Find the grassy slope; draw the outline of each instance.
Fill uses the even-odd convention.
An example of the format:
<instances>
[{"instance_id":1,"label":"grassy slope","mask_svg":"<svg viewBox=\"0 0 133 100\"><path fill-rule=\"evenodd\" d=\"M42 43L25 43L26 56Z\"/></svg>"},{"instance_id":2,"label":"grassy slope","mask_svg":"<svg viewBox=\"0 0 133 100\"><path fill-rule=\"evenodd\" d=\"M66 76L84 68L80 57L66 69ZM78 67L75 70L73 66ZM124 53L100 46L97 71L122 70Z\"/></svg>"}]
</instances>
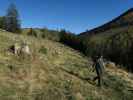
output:
<instances>
[{"instance_id":1,"label":"grassy slope","mask_svg":"<svg viewBox=\"0 0 133 100\"><path fill-rule=\"evenodd\" d=\"M133 97L133 92L129 91L130 87L133 87L133 78L132 74L126 72L120 69L117 69L113 67L106 67L107 72L104 78L105 83L102 89L98 88L95 83L90 80L86 81L81 79L84 78L92 79L96 74L90 70L92 70L91 65L91 59L88 63L88 59L78 52L70 48L59 43L54 42L47 40L37 39L32 37L17 35L11 33L5 32L0 31L0 100L131 100ZM20 57L16 56L9 52L7 50L9 46L17 42L21 43L23 41L27 41L29 44L32 51L32 57L30 58L23 59ZM45 48L44 52L39 52L42 47Z\"/></svg>"}]
</instances>

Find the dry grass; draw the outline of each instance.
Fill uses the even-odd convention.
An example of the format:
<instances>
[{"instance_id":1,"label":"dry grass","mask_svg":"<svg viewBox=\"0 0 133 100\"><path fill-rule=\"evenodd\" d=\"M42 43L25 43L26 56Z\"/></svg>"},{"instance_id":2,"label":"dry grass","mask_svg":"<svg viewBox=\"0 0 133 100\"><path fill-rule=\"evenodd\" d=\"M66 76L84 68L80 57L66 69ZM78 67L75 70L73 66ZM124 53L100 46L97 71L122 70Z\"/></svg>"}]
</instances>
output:
<instances>
[{"instance_id":1,"label":"dry grass","mask_svg":"<svg viewBox=\"0 0 133 100\"><path fill-rule=\"evenodd\" d=\"M33 37L29 37L24 35L16 35L11 33L5 32L0 32L0 100L122 100L124 97L127 100L131 100L132 96L133 97L132 93L127 90L127 88L131 87L133 84L132 78L132 74L128 73L127 72L120 69L107 67L107 74L105 77L106 84L101 89L95 85L97 84L91 81L92 80L85 81L82 79L87 78L92 79L96 74L93 72L91 72L91 60L89 60L81 54L78 52L74 50L59 43L46 40L38 39ZM16 42L20 42L19 43L23 42L24 41L28 42L32 52L32 57L24 58L26 59L21 59L21 57L13 55L13 54L8 51L7 52L8 47ZM46 52L39 52L42 47L46 49ZM119 84L123 87L121 87L117 88Z\"/></svg>"}]
</instances>

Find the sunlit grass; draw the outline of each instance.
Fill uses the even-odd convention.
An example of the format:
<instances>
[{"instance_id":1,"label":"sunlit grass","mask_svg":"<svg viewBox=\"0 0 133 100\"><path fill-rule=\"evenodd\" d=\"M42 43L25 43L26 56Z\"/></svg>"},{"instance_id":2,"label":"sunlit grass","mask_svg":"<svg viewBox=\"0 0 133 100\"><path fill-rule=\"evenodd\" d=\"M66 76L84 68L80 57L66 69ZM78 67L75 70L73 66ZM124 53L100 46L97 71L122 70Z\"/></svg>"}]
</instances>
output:
<instances>
[{"instance_id":1,"label":"sunlit grass","mask_svg":"<svg viewBox=\"0 0 133 100\"><path fill-rule=\"evenodd\" d=\"M53 42L49 40L43 39L38 39L33 37L22 35L18 35L6 32L0 32L0 99L3 100L123 100L121 99L129 100L133 97L132 93L127 90L133 86L133 81L130 74L120 69L109 67L107 67L107 73L105 76L105 80L106 84L104 84L102 88L97 87L96 83L92 82L92 78L96 76L95 72L92 72L92 66L91 68L92 63L90 59L84 56L80 53L76 51L57 42ZM21 42L25 41L29 44L32 55L32 57L23 59L19 56L15 55L8 51L9 46L17 42L21 43ZM85 78L89 78L91 80L86 81Z\"/></svg>"}]
</instances>

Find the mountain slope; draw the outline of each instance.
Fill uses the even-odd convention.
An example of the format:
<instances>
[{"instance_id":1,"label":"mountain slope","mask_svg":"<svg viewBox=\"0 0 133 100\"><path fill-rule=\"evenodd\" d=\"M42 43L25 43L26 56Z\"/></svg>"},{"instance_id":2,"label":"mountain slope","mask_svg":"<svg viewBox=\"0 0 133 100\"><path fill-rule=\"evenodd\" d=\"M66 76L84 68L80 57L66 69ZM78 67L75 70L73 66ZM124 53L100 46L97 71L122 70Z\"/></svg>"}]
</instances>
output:
<instances>
[{"instance_id":1,"label":"mountain slope","mask_svg":"<svg viewBox=\"0 0 133 100\"><path fill-rule=\"evenodd\" d=\"M40 39L23 35L18 35L7 32L1 30L0 33L0 99L3 100L130 100L133 98L133 94L131 90L129 90L133 88L133 78L132 74L112 66L106 66L106 74L104 78L105 82L102 88L97 87L95 82L90 81L96 75L94 71L93 73L91 67L92 61L84 56L78 52L64 45L57 42L53 42L45 39ZM32 57L23 59L20 57L15 55L8 51L8 48L15 43L20 43L25 40L29 45L32 52Z\"/></svg>"},{"instance_id":2,"label":"mountain slope","mask_svg":"<svg viewBox=\"0 0 133 100\"><path fill-rule=\"evenodd\" d=\"M120 28L127 26L133 25L133 8L130 9L118 17L107 23L99 27L92 29L92 30L81 33L79 36L84 36L96 34L104 32L111 29Z\"/></svg>"},{"instance_id":3,"label":"mountain slope","mask_svg":"<svg viewBox=\"0 0 133 100\"><path fill-rule=\"evenodd\" d=\"M133 63L133 57L132 53L133 54L132 50L133 46L132 43L133 45L133 7L126 12L110 22L92 30L82 33L79 35L78 35L83 41L86 49L85 50L86 55L90 55L101 54L105 57L111 60L112 61L118 63L116 64L124 65L124 69L125 68L130 71L133 71L133 67L132 69Z\"/></svg>"}]
</instances>

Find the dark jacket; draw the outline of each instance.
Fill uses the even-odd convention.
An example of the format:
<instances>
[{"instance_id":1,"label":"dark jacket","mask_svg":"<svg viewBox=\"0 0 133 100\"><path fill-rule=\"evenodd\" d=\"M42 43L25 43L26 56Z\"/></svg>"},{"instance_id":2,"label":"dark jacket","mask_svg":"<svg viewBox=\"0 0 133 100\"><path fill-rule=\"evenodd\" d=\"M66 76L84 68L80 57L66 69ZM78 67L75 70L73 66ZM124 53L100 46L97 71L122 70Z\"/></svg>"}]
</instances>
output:
<instances>
[{"instance_id":1,"label":"dark jacket","mask_svg":"<svg viewBox=\"0 0 133 100\"><path fill-rule=\"evenodd\" d=\"M104 71L104 63L102 58L99 58L96 62L95 68L96 70L97 75L99 76L103 75Z\"/></svg>"}]
</instances>

